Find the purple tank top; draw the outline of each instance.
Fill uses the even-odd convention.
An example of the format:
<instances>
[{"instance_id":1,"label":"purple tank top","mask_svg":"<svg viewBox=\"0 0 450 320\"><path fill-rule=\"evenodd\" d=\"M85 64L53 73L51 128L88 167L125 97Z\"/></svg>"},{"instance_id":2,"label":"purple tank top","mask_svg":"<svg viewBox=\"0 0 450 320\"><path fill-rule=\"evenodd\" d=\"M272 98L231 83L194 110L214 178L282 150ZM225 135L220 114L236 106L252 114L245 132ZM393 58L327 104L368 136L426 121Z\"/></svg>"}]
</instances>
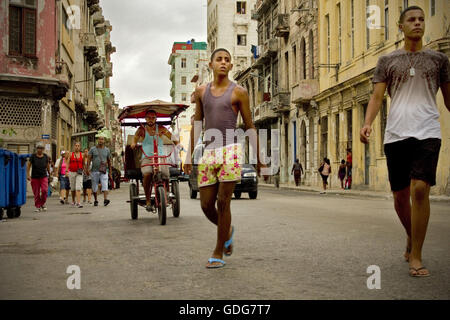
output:
<instances>
[{"instance_id":1,"label":"purple tank top","mask_svg":"<svg viewBox=\"0 0 450 320\"><path fill-rule=\"evenodd\" d=\"M215 138L211 138L212 142L205 139L206 149L217 148L235 143L234 135L227 137L226 132L227 129L232 129L233 133L236 128L237 114L232 108L232 93L237 84L231 81L224 94L218 97L214 96L211 92L211 83L208 84L202 100L203 108L203 112L205 120L205 130L211 129L215 129L221 132L223 139L220 141L215 141Z\"/></svg>"}]
</instances>

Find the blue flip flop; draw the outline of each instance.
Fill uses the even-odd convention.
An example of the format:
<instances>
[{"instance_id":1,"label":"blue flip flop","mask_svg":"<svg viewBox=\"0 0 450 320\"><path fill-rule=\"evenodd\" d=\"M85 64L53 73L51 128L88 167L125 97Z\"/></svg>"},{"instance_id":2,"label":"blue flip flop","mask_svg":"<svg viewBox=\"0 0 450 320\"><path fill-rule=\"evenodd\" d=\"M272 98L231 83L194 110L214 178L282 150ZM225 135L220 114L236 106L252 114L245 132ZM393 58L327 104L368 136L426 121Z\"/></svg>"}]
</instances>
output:
<instances>
[{"instance_id":1,"label":"blue flip flop","mask_svg":"<svg viewBox=\"0 0 450 320\"><path fill-rule=\"evenodd\" d=\"M233 242L233 238L235 229L233 225L232 227L232 234L230 238L230 239L225 242L224 247L227 251L228 250L231 244L232 246ZM228 253L224 252L224 255L227 256L231 256L232 252L231 250L231 253Z\"/></svg>"},{"instance_id":2,"label":"blue flip flop","mask_svg":"<svg viewBox=\"0 0 450 320\"><path fill-rule=\"evenodd\" d=\"M221 264L217 265L206 266L206 268L220 268L224 266L226 264L225 261L224 261L220 259L214 258L210 258L208 261L208 263L212 264L213 262L217 262Z\"/></svg>"}]
</instances>

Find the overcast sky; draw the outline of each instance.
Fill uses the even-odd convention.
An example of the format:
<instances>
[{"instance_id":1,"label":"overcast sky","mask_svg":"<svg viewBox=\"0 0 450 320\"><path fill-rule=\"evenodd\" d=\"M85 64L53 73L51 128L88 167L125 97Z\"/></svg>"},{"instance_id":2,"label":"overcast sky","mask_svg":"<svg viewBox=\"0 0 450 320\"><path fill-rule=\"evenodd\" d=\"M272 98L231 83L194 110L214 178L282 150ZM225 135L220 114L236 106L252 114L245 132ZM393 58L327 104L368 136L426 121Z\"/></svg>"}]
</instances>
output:
<instances>
[{"instance_id":1,"label":"overcast sky","mask_svg":"<svg viewBox=\"0 0 450 320\"><path fill-rule=\"evenodd\" d=\"M113 63L113 76L111 80L111 89L120 108L133 104L157 99L171 101L170 92L171 84L169 77L171 69L167 62L171 52L173 42L183 42L193 38L198 42L202 41L206 42L207 37L206 24L206 0L101 0L100 2L105 20L109 20L113 28L111 32L111 44L116 47L116 52L110 56Z\"/></svg>"}]
</instances>

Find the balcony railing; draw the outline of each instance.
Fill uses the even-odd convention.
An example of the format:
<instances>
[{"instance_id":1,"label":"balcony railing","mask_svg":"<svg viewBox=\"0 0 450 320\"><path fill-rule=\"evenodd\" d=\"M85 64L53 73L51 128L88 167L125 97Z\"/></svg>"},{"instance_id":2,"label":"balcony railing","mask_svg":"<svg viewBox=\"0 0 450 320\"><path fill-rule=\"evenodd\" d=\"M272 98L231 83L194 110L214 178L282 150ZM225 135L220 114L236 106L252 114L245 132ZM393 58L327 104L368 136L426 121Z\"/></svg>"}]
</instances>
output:
<instances>
[{"instance_id":1,"label":"balcony railing","mask_svg":"<svg viewBox=\"0 0 450 320\"><path fill-rule=\"evenodd\" d=\"M311 99L316 95L318 94L319 90L319 85L318 80L314 79L308 79L306 80L301 80L298 85L292 88L292 102L297 103L305 102L306 101Z\"/></svg>"},{"instance_id":2,"label":"balcony railing","mask_svg":"<svg viewBox=\"0 0 450 320\"><path fill-rule=\"evenodd\" d=\"M254 116L254 122L257 123L266 120L271 119L278 118L278 115L274 112L273 107L273 102L269 101L266 101L255 107Z\"/></svg>"},{"instance_id":3,"label":"balcony railing","mask_svg":"<svg viewBox=\"0 0 450 320\"><path fill-rule=\"evenodd\" d=\"M93 113L98 114L99 109L97 104L94 98L88 98L88 104L87 102L86 112L89 113Z\"/></svg>"},{"instance_id":4,"label":"balcony railing","mask_svg":"<svg viewBox=\"0 0 450 320\"><path fill-rule=\"evenodd\" d=\"M276 29L275 35L278 37L284 37L288 36L290 31L289 20L289 14L278 14L277 18L275 22L275 31Z\"/></svg>"},{"instance_id":5,"label":"balcony railing","mask_svg":"<svg viewBox=\"0 0 450 320\"><path fill-rule=\"evenodd\" d=\"M273 97L273 110L276 112L282 112L289 111L290 109L290 99L291 95L290 92L282 91L276 93Z\"/></svg>"}]
</instances>

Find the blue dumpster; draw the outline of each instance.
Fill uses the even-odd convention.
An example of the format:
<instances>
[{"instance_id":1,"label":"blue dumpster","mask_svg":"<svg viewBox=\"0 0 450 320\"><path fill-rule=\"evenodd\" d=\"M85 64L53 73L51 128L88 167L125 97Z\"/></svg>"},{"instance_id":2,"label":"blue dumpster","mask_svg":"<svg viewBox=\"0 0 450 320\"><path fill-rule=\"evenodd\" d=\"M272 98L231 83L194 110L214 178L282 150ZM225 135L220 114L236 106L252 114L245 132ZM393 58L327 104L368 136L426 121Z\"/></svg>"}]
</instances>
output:
<instances>
[{"instance_id":1,"label":"blue dumpster","mask_svg":"<svg viewBox=\"0 0 450 320\"><path fill-rule=\"evenodd\" d=\"M0 149L0 220L3 216L3 209L9 207L10 195L11 173L11 167L12 153L9 151L4 149Z\"/></svg>"},{"instance_id":2,"label":"blue dumpster","mask_svg":"<svg viewBox=\"0 0 450 320\"><path fill-rule=\"evenodd\" d=\"M27 179L26 168L27 170L27 159L32 155L26 154L18 155L16 159L15 168L16 170L14 175L15 177L15 192L11 194L11 199L10 204L11 206L20 207L26 203Z\"/></svg>"}]
</instances>

